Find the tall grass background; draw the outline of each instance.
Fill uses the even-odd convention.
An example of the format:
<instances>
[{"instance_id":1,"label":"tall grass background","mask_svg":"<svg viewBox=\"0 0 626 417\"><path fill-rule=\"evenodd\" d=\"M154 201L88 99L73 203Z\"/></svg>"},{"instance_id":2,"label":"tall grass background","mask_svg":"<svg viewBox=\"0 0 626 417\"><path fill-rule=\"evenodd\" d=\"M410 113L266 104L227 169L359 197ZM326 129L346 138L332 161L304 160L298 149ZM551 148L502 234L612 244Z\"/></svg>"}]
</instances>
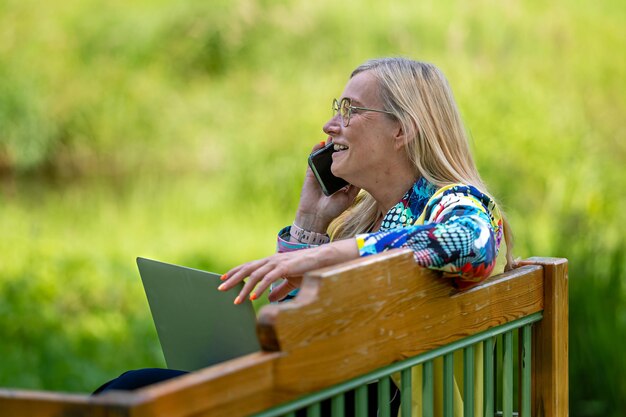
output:
<instances>
[{"instance_id":1,"label":"tall grass background","mask_svg":"<svg viewBox=\"0 0 626 417\"><path fill-rule=\"evenodd\" d=\"M84 392L129 368L164 365L133 259L139 255L216 271L272 253L276 230L292 221L309 150L324 137L320 128L330 115L330 100L340 94L351 70L370 57L402 55L435 63L448 75L472 139L472 148L484 179L505 208L516 234L515 255L568 257L570 264L570 399L572 416L619 416L626 408L626 360L625 241L626 81L626 9L620 1L521 1L426 2L217 0L209 2L68 0L49 2L0 0L0 341L0 386Z\"/></svg>"}]
</instances>

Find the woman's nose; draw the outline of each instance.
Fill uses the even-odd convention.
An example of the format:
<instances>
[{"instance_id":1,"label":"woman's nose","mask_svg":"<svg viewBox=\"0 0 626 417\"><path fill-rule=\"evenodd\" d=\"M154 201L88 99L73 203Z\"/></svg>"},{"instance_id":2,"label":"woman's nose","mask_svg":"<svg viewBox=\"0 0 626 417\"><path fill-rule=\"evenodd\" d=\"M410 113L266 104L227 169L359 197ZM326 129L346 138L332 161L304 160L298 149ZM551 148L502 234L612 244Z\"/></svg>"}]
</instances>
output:
<instances>
[{"instance_id":1,"label":"woman's nose","mask_svg":"<svg viewBox=\"0 0 626 417\"><path fill-rule=\"evenodd\" d=\"M324 134L325 133L330 136L333 136L338 134L341 128L341 124L339 115L336 115L329 119L323 127Z\"/></svg>"}]
</instances>

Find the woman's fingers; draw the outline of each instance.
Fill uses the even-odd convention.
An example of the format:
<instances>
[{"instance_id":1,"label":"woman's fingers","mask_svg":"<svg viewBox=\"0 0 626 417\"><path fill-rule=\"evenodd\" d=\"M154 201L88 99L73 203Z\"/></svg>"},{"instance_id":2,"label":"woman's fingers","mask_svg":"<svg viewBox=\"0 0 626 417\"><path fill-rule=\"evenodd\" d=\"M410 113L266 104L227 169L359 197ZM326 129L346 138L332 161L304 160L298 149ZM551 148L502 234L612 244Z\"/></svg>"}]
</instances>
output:
<instances>
[{"instance_id":1,"label":"woman's fingers","mask_svg":"<svg viewBox=\"0 0 626 417\"><path fill-rule=\"evenodd\" d=\"M259 282L251 296L250 299L253 300L257 299L261 294L269 288L272 283L284 278L288 274L281 271L287 271L283 268L275 268L266 274Z\"/></svg>"},{"instance_id":2,"label":"woman's fingers","mask_svg":"<svg viewBox=\"0 0 626 417\"><path fill-rule=\"evenodd\" d=\"M292 291L297 288L299 288L303 277L294 277L292 278L286 279L279 285L274 288L271 292L268 297L270 302L274 302L279 301L286 297Z\"/></svg>"},{"instance_id":3,"label":"woman's fingers","mask_svg":"<svg viewBox=\"0 0 626 417\"><path fill-rule=\"evenodd\" d=\"M221 280L225 281L217 288L221 291L225 291L230 289L235 286L245 278L249 276L253 272L261 267L267 262L267 258L259 260L252 261L242 265L236 267L232 269L222 276Z\"/></svg>"},{"instance_id":4,"label":"woman's fingers","mask_svg":"<svg viewBox=\"0 0 626 417\"><path fill-rule=\"evenodd\" d=\"M260 260L249 262L234 268L224 274L225 278L224 282L217 289L223 292L234 287L240 282L246 278L248 278L235 300L234 304L240 304L255 290L251 299L256 299L275 281L289 274L289 266L290 260L293 256L282 254L276 254Z\"/></svg>"},{"instance_id":5,"label":"woman's fingers","mask_svg":"<svg viewBox=\"0 0 626 417\"><path fill-rule=\"evenodd\" d=\"M240 265L231 269L220 277L220 280L223 281L227 280L230 276L231 277L238 271L242 268L243 268L245 264L244 265Z\"/></svg>"},{"instance_id":6,"label":"woman's fingers","mask_svg":"<svg viewBox=\"0 0 626 417\"><path fill-rule=\"evenodd\" d=\"M256 290L251 297L252 300L258 298L270 284L282 276L277 271L277 265L271 263L267 263L250 274L247 281L234 302L235 304L239 304L247 298L252 291L256 286Z\"/></svg>"},{"instance_id":7,"label":"woman's fingers","mask_svg":"<svg viewBox=\"0 0 626 417\"><path fill-rule=\"evenodd\" d=\"M301 281L301 276L306 272L327 265L323 260L328 257L322 254L323 247L317 247L291 252L279 253L235 267L228 272L224 281L217 289L224 291L230 289L246 278L249 278L235 300L235 304L241 303L252 293L251 299L257 299L274 282L282 278L287 278L289 284L281 285L278 295L272 297L272 299L284 297L290 291L298 287ZM357 250L355 257L359 255ZM336 243L328 245L339 245Z\"/></svg>"},{"instance_id":8,"label":"woman's fingers","mask_svg":"<svg viewBox=\"0 0 626 417\"><path fill-rule=\"evenodd\" d=\"M311 153L315 151L324 147L328 142L328 140L326 141L322 141L315 144L312 149Z\"/></svg>"}]
</instances>

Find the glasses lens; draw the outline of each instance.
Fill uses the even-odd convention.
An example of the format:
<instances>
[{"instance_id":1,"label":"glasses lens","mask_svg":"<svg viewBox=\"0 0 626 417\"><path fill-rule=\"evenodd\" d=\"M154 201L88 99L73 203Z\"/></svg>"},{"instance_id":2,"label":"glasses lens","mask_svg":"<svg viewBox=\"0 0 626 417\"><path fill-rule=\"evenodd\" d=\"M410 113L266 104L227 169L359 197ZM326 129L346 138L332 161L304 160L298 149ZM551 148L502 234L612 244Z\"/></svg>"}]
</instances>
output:
<instances>
[{"instance_id":1,"label":"glasses lens","mask_svg":"<svg viewBox=\"0 0 626 417\"><path fill-rule=\"evenodd\" d=\"M338 113L339 111L339 101L338 103L337 99L333 99L332 104L332 113L334 118Z\"/></svg>"},{"instance_id":2,"label":"glasses lens","mask_svg":"<svg viewBox=\"0 0 626 417\"><path fill-rule=\"evenodd\" d=\"M343 125L347 127L349 123L351 114L351 103L350 99L346 98L342 99L340 104L340 108L343 124Z\"/></svg>"}]
</instances>

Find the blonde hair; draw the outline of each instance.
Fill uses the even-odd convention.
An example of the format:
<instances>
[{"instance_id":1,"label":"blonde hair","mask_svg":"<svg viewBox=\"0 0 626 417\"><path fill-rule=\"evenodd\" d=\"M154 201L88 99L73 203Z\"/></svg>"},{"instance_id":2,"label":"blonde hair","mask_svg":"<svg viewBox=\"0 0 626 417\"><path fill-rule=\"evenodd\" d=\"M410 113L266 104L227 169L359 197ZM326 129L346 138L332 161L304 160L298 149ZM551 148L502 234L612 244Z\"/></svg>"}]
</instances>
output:
<instances>
[{"instance_id":1,"label":"blonde hair","mask_svg":"<svg viewBox=\"0 0 626 417\"><path fill-rule=\"evenodd\" d=\"M456 183L472 185L483 192L487 193L487 188L480 177L471 154L468 138L449 84L442 72L434 65L402 58L383 58L367 61L352 72L350 78L362 72L368 71L378 80L384 109L392 113L400 123L407 139L406 146L407 154L414 167L416 178L422 177L438 187ZM371 230L379 216L377 203L370 194L362 190L351 207L334 220L329 227L329 232L335 240L354 236ZM504 235L508 249L507 258L507 270L512 266L512 237L508 222L504 218Z\"/></svg>"}]
</instances>

